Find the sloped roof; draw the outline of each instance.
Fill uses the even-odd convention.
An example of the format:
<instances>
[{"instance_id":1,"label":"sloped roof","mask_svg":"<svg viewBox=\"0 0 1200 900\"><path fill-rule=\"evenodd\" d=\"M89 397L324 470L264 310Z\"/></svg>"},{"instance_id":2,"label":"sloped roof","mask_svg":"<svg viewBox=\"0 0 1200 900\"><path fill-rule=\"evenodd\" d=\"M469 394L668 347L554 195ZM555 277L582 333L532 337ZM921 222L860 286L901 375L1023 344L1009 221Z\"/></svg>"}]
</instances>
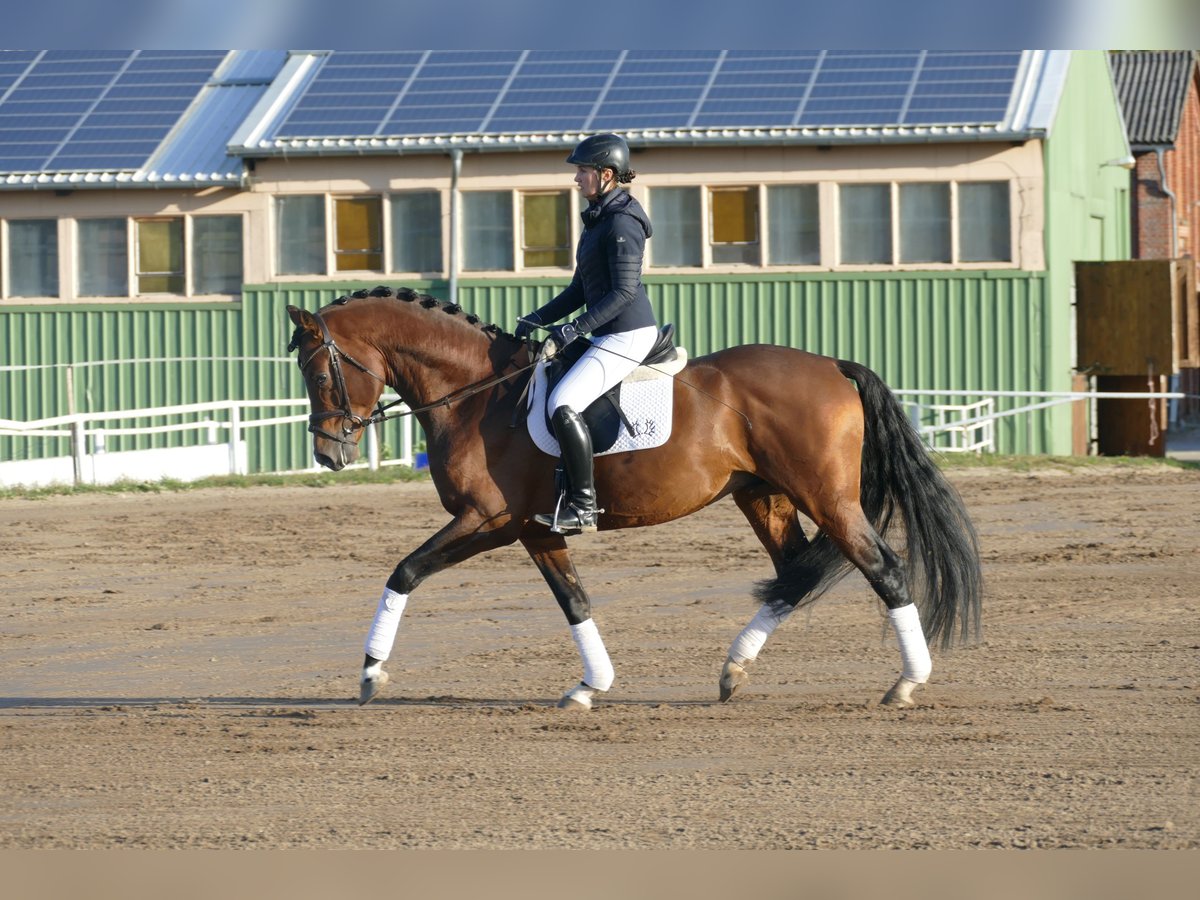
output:
<instances>
[{"instance_id":1,"label":"sloped roof","mask_svg":"<svg viewBox=\"0 0 1200 900\"><path fill-rule=\"evenodd\" d=\"M571 146L587 133L616 129L636 146L809 143L890 143L1029 139L1047 134L1057 112L1071 51L488 51L100 51L0 51L0 189L239 185L246 158L282 155L392 155L423 152L554 149Z\"/></svg>"},{"instance_id":2,"label":"sloped roof","mask_svg":"<svg viewBox=\"0 0 1200 900\"><path fill-rule=\"evenodd\" d=\"M17 51L0 53L0 187L17 188L240 184L244 165L227 152L228 140L273 81L287 57L286 51Z\"/></svg>"},{"instance_id":3,"label":"sloped roof","mask_svg":"<svg viewBox=\"0 0 1200 900\"><path fill-rule=\"evenodd\" d=\"M1173 145L1178 135L1185 99L1197 64L1194 51L1119 51L1111 54L1110 59L1116 91L1121 104L1131 146L1135 148L1153 146Z\"/></svg>"},{"instance_id":4,"label":"sloped roof","mask_svg":"<svg viewBox=\"0 0 1200 900\"><path fill-rule=\"evenodd\" d=\"M959 52L931 51L684 51L378 51L295 54L262 106L231 141L231 151L249 155L391 154L422 151L544 149L572 145L585 134L606 130L620 131L636 146L672 144L835 143L1023 139L1046 134L1055 115L1066 75L1069 51Z\"/></svg>"}]
</instances>

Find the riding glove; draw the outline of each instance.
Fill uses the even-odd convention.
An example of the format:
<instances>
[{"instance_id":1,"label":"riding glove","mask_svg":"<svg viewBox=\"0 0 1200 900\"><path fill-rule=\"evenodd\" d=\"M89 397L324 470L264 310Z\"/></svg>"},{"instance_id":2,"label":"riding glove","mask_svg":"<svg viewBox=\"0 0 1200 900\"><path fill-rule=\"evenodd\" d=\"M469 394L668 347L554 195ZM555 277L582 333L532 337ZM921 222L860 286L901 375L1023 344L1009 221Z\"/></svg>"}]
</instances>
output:
<instances>
[{"instance_id":1,"label":"riding glove","mask_svg":"<svg viewBox=\"0 0 1200 900\"><path fill-rule=\"evenodd\" d=\"M580 336L580 332L574 323L565 323L553 327L550 332L551 337L561 350Z\"/></svg>"},{"instance_id":2,"label":"riding glove","mask_svg":"<svg viewBox=\"0 0 1200 900\"><path fill-rule=\"evenodd\" d=\"M534 328L542 324L536 313L531 313L520 318L514 331L514 336L519 340L527 340Z\"/></svg>"}]
</instances>

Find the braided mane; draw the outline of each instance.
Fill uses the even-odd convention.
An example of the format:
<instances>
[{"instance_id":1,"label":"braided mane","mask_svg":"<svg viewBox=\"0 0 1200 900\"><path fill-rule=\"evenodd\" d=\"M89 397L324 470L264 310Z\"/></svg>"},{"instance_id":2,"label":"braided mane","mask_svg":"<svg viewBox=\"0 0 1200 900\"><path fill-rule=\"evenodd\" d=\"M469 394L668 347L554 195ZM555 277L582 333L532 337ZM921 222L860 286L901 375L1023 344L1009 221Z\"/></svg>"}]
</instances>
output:
<instances>
[{"instance_id":1,"label":"braided mane","mask_svg":"<svg viewBox=\"0 0 1200 900\"><path fill-rule=\"evenodd\" d=\"M330 305L344 305L355 299L380 298L394 297L400 301L416 303L427 310L438 310L450 315L462 315L467 323L480 326L481 331L491 334L499 334L512 338L514 336L492 323L480 325L481 321L480 317L472 313L466 313L460 305L452 303L443 303L433 296L405 287L394 289L381 285L369 290L360 289L332 300Z\"/></svg>"}]
</instances>

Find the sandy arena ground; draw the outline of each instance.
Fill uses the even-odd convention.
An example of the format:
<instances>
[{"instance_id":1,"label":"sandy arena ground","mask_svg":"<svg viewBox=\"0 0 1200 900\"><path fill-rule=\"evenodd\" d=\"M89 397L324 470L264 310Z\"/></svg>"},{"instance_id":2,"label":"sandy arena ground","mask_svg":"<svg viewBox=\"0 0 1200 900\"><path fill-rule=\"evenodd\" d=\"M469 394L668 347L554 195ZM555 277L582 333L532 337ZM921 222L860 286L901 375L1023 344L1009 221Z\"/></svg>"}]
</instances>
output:
<instances>
[{"instance_id":1,"label":"sandy arena ground","mask_svg":"<svg viewBox=\"0 0 1200 900\"><path fill-rule=\"evenodd\" d=\"M857 574L777 634L753 668L754 681L732 704L716 703L717 676L729 643L754 612L747 592L770 566L731 500L667 527L575 538L576 558L617 670L617 684L592 713L559 713L553 703L581 675L578 658L559 610L519 545L482 556L430 579L413 595L389 669L393 680L380 700L362 709L354 703L363 639L383 584L395 563L447 520L429 484L214 490L0 501L0 848L228 847L455 848L1200 848L1200 557L1197 547L1200 471L1115 469L1025 474L978 469L951 473L979 528L986 579L984 646L935 655L935 675L911 711L877 706L900 666L877 604Z\"/></svg>"}]
</instances>

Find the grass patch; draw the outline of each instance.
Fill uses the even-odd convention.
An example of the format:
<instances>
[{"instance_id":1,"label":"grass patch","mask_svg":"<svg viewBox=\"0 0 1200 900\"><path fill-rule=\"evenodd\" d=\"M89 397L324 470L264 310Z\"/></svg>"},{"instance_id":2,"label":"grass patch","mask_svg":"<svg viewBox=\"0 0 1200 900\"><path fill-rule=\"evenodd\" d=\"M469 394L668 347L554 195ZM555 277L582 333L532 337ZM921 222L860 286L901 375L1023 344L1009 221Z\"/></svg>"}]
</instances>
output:
<instances>
[{"instance_id":1,"label":"grass patch","mask_svg":"<svg viewBox=\"0 0 1200 900\"><path fill-rule=\"evenodd\" d=\"M192 481L184 481L168 478L152 481L123 480L106 485L55 485L40 487L24 487L0 488L0 499L40 499L59 496L83 494L154 493L195 491L210 488L247 488L269 486L281 486L322 488L350 484L383 484L429 480L428 472L413 470L407 466L385 466L374 472L367 468L346 470L336 473L328 471L291 474L270 474L235 476L214 476Z\"/></svg>"},{"instance_id":2,"label":"grass patch","mask_svg":"<svg viewBox=\"0 0 1200 900\"><path fill-rule=\"evenodd\" d=\"M1052 471L1072 471L1106 469L1149 470L1168 468L1188 470L1200 470L1200 463L1190 462L1167 458L1145 457L1019 455L955 453L935 453L934 458L939 467L944 470L976 468L990 468L1017 472Z\"/></svg>"}]
</instances>

